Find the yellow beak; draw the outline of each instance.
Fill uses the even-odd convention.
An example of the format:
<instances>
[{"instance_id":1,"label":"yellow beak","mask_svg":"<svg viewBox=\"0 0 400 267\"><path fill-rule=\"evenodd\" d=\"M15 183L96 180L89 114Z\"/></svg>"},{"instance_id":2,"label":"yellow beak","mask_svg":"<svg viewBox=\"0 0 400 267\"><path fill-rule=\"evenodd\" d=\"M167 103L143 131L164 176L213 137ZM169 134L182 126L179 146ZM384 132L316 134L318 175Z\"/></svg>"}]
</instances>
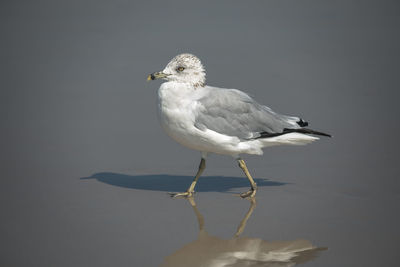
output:
<instances>
[{"instance_id":1,"label":"yellow beak","mask_svg":"<svg viewBox=\"0 0 400 267\"><path fill-rule=\"evenodd\" d=\"M163 78L165 78L169 75L162 72L155 72L153 73L149 75L148 74L147 81Z\"/></svg>"}]
</instances>

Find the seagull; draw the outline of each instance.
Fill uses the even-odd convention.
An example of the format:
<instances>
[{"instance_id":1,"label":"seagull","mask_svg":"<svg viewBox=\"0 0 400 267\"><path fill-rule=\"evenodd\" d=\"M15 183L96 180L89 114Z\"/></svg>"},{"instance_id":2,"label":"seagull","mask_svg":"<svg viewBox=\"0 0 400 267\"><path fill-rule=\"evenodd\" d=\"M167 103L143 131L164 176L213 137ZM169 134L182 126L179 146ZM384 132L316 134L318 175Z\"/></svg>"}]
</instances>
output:
<instances>
[{"instance_id":1,"label":"seagull","mask_svg":"<svg viewBox=\"0 0 400 267\"><path fill-rule=\"evenodd\" d=\"M251 186L248 191L240 194L241 198L253 198L257 190L257 186L248 170L245 161L241 158L240 154L249 154L262 155L264 147L280 145L304 145L319 139L317 136L331 136L328 134L307 128L308 122L298 117L278 114L268 107L260 104L242 90L221 88L206 85L206 76L205 69L199 58L192 54L184 53L174 57L162 71L151 73L146 80L165 79L158 91L158 115L162 127L169 136L179 143L191 149L201 151L201 160L196 174L193 181L185 193L171 193L171 197L192 197L197 182L205 168L207 155L213 153L232 156L236 161L248 179Z\"/></svg>"}]
</instances>

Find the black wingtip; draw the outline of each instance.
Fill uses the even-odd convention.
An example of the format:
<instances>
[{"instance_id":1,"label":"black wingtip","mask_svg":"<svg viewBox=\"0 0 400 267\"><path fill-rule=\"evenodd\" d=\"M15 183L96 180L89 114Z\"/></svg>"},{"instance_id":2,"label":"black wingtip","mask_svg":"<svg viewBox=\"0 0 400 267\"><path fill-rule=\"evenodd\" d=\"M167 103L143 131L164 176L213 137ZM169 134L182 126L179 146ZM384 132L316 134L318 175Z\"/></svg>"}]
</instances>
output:
<instances>
[{"instance_id":1,"label":"black wingtip","mask_svg":"<svg viewBox=\"0 0 400 267\"><path fill-rule=\"evenodd\" d=\"M282 132L278 133L260 132L259 134L261 135L254 139L264 138L268 138L282 135L290 133L296 133L309 134L322 136L331 137L333 137L329 134L321 132L306 128L293 129L289 129L285 128Z\"/></svg>"},{"instance_id":2,"label":"black wingtip","mask_svg":"<svg viewBox=\"0 0 400 267\"><path fill-rule=\"evenodd\" d=\"M326 133L315 131L310 129L304 128L305 132L303 133L318 135L329 137L332 137L332 135ZM302 130L304 129L300 129L298 130ZM302 132L300 131L299 131L300 133Z\"/></svg>"},{"instance_id":3,"label":"black wingtip","mask_svg":"<svg viewBox=\"0 0 400 267\"><path fill-rule=\"evenodd\" d=\"M300 127L305 127L309 125L309 123L308 122L303 120L304 119L300 119L300 120L296 122Z\"/></svg>"},{"instance_id":4,"label":"black wingtip","mask_svg":"<svg viewBox=\"0 0 400 267\"><path fill-rule=\"evenodd\" d=\"M333 137L329 134L321 132L306 128L301 128L303 129L298 129L296 132L308 134L318 135L322 136L331 137Z\"/></svg>"},{"instance_id":5,"label":"black wingtip","mask_svg":"<svg viewBox=\"0 0 400 267\"><path fill-rule=\"evenodd\" d=\"M329 134L313 130L306 128L301 128L303 129L292 130L295 132L303 133L307 134L320 135L320 136L333 137ZM300 119L300 120L296 122L300 127L306 127L310 124L308 122L303 120L304 119Z\"/></svg>"}]
</instances>

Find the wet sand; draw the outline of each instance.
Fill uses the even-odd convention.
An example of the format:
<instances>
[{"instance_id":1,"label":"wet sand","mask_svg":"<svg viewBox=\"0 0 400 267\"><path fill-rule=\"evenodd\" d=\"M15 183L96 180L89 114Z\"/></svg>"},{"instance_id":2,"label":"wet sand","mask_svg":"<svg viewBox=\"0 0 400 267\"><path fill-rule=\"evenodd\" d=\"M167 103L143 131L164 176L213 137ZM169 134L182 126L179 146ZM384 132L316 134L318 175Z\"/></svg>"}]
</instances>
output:
<instances>
[{"instance_id":1,"label":"wet sand","mask_svg":"<svg viewBox=\"0 0 400 267\"><path fill-rule=\"evenodd\" d=\"M345 1L333 2L266 1L251 5L244 2L186 3L108 1L28 2L14 1L2 4L0 22L2 41L0 45L0 116L1 120L0 143L0 266L197 266L291 266L301 263L305 266L398 266L400 187L398 156L399 152L399 87L398 70L400 39L398 33L398 3L386 1L362 3ZM274 147L266 150L263 157L245 156L246 164L259 186L255 204L236 196L250 187L234 159L215 155L209 157L206 170L198 183L193 201L169 198L168 192L184 191L189 185L200 161L200 154L180 146L163 133L156 116L156 91L160 83L146 83L148 73L160 70L169 59L181 52L192 52L201 58L207 70L207 84L245 90L259 101L284 114L300 116L309 121L312 128L332 134L334 138L326 138L305 147Z\"/></svg>"},{"instance_id":2,"label":"wet sand","mask_svg":"<svg viewBox=\"0 0 400 267\"><path fill-rule=\"evenodd\" d=\"M79 178L52 175L44 182L25 180L26 187L11 188L1 196L10 202L2 202L4 216L2 220L3 237L3 263L8 266L110 266L187 266L188 262L193 266L261 266L293 266L298 263L304 263L308 266L358 266L395 265L395 255L398 218L396 212L398 204L398 195L389 192L365 191L355 184L331 184L333 177L318 177L318 181L312 180L313 174L297 181L288 178L274 179L256 178L259 188L255 203L242 199L235 194L247 190L246 178L217 176L200 179L198 191L192 201L184 199L171 199L167 193L174 188L180 190L187 185L181 183L183 178L190 184L192 176L154 175L147 181L148 175L98 173L91 176Z\"/></svg>"}]
</instances>

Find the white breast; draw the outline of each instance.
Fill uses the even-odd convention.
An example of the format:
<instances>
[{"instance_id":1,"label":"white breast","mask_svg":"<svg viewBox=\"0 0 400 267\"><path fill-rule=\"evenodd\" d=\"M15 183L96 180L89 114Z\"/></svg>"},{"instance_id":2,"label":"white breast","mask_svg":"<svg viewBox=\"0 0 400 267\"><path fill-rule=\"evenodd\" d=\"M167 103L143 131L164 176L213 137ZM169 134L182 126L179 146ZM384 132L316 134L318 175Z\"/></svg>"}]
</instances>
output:
<instances>
[{"instance_id":1,"label":"white breast","mask_svg":"<svg viewBox=\"0 0 400 267\"><path fill-rule=\"evenodd\" d=\"M196 104L193 96L195 93L193 88L187 87L180 83L172 82L166 82L161 85L158 92L159 103L158 104L158 111L160 122L163 128L170 137L182 144L191 148L196 149L196 131L194 124L195 117L193 111Z\"/></svg>"}]
</instances>

